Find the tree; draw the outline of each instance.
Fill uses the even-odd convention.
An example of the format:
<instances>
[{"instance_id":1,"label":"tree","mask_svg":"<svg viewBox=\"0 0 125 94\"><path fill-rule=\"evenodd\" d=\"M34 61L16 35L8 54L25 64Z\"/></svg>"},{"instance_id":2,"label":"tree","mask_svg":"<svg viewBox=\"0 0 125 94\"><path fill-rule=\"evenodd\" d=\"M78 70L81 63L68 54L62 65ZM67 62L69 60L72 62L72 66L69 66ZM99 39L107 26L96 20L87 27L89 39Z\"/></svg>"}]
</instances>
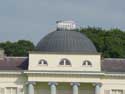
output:
<instances>
[{"instance_id":1,"label":"tree","mask_svg":"<svg viewBox=\"0 0 125 94\"><path fill-rule=\"evenodd\" d=\"M34 44L30 41L24 40L20 40L16 42L12 42L8 41L3 43L0 43L0 48L3 48L5 50L5 54L8 56L24 56L28 55L28 51L31 51L35 49L35 48Z\"/></svg>"},{"instance_id":2,"label":"tree","mask_svg":"<svg viewBox=\"0 0 125 94\"><path fill-rule=\"evenodd\" d=\"M95 45L97 49L98 52L101 52L104 57L113 58L125 58L125 39L124 35L125 37L125 32L121 31L121 30L116 28L116 29L105 30L101 28L90 27L86 28L83 28L77 31L83 33L90 38Z\"/></svg>"}]
</instances>

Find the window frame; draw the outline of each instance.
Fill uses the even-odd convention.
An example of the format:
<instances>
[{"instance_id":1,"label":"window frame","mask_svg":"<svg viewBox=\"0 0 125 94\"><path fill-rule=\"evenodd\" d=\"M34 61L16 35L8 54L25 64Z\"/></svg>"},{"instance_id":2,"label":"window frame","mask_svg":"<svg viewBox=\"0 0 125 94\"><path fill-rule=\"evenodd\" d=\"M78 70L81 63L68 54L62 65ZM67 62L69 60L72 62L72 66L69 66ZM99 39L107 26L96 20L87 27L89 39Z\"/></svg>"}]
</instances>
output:
<instances>
[{"instance_id":1,"label":"window frame","mask_svg":"<svg viewBox=\"0 0 125 94\"><path fill-rule=\"evenodd\" d=\"M114 91L115 93L116 94L118 93L119 94L118 92L122 92L120 93L123 94L124 91L121 89L112 89L111 92L111 94L115 94L113 93Z\"/></svg>"},{"instance_id":2,"label":"window frame","mask_svg":"<svg viewBox=\"0 0 125 94\"><path fill-rule=\"evenodd\" d=\"M38 63L38 65L43 66L48 66L48 62L44 59L40 59Z\"/></svg>"},{"instance_id":3,"label":"window frame","mask_svg":"<svg viewBox=\"0 0 125 94\"><path fill-rule=\"evenodd\" d=\"M18 87L6 87L5 90L4 94L5 93L6 94L7 93L7 89L10 89L10 94L12 94L12 90L15 89L16 90L16 94L18 94Z\"/></svg>"},{"instance_id":4,"label":"window frame","mask_svg":"<svg viewBox=\"0 0 125 94\"><path fill-rule=\"evenodd\" d=\"M90 60L84 60L82 64L83 67L92 67L92 64Z\"/></svg>"},{"instance_id":5,"label":"window frame","mask_svg":"<svg viewBox=\"0 0 125 94\"><path fill-rule=\"evenodd\" d=\"M72 65L70 60L66 58L64 58L60 60L59 65L60 66L65 66L63 67L67 66L65 67L71 67ZM65 59L65 63L64 61Z\"/></svg>"}]
</instances>

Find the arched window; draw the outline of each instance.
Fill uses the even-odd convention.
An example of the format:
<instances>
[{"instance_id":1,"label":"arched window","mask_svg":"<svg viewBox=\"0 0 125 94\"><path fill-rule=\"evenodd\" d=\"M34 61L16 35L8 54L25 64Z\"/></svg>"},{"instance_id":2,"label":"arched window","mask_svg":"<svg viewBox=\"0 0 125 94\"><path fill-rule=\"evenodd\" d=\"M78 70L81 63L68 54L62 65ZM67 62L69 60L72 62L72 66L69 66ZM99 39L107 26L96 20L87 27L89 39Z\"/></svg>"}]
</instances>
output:
<instances>
[{"instance_id":1,"label":"arched window","mask_svg":"<svg viewBox=\"0 0 125 94\"><path fill-rule=\"evenodd\" d=\"M71 66L71 62L67 59L65 59L65 58L61 60L59 64L59 65L64 66Z\"/></svg>"},{"instance_id":2,"label":"arched window","mask_svg":"<svg viewBox=\"0 0 125 94\"><path fill-rule=\"evenodd\" d=\"M92 64L89 60L85 60L82 65L83 66L92 66Z\"/></svg>"},{"instance_id":3,"label":"arched window","mask_svg":"<svg viewBox=\"0 0 125 94\"><path fill-rule=\"evenodd\" d=\"M38 64L40 65L47 66L48 64L46 60L42 59L41 59Z\"/></svg>"}]
</instances>

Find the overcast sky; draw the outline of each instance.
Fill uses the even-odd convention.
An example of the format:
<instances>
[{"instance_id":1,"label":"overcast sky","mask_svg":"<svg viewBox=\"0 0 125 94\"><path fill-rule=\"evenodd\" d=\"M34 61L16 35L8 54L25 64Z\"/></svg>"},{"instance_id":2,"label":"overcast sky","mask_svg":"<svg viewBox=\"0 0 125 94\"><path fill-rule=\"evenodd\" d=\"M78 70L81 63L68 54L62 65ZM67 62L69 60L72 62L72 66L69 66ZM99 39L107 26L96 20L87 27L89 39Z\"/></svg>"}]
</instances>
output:
<instances>
[{"instance_id":1,"label":"overcast sky","mask_svg":"<svg viewBox=\"0 0 125 94\"><path fill-rule=\"evenodd\" d=\"M86 27L89 26L93 26L107 28L105 29L112 28L119 28L123 30L125 30L125 0L0 0L0 41L8 41L6 40L12 41L16 41L21 39L25 39L33 41L35 44L45 35L55 29L55 22L58 20L74 20L80 26Z\"/></svg>"}]
</instances>

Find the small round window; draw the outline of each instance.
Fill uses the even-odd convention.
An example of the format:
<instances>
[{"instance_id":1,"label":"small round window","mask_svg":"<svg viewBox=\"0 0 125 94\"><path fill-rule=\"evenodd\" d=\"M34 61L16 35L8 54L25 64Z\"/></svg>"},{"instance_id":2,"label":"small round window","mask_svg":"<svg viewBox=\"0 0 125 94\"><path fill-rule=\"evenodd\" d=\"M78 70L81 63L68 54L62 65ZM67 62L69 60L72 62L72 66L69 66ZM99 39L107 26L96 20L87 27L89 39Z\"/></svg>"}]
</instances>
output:
<instances>
[{"instance_id":1,"label":"small round window","mask_svg":"<svg viewBox=\"0 0 125 94\"><path fill-rule=\"evenodd\" d=\"M47 66L48 64L46 60L42 59L41 59L38 64L41 65Z\"/></svg>"},{"instance_id":2,"label":"small round window","mask_svg":"<svg viewBox=\"0 0 125 94\"><path fill-rule=\"evenodd\" d=\"M62 59L59 64L59 65L66 66L71 66L71 64L69 60L67 59Z\"/></svg>"},{"instance_id":3,"label":"small round window","mask_svg":"<svg viewBox=\"0 0 125 94\"><path fill-rule=\"evenodd\" d=\"M82 65L83 66L92 66L92 64L89 60L85 60Z\"/></svg>"}]
</instances>

